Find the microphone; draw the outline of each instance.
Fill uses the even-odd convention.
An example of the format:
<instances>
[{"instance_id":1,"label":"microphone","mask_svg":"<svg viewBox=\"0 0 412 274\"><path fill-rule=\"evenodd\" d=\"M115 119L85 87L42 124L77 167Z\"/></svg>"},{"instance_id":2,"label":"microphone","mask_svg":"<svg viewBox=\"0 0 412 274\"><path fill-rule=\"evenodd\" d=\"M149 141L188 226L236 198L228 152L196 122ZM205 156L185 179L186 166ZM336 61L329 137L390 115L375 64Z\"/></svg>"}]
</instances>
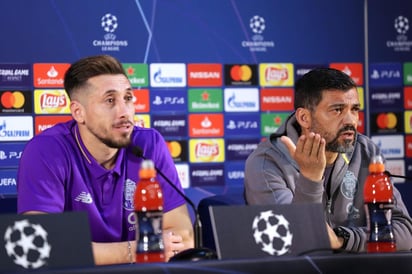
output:
<instances>
[{"instance_id":1,"label":"microphone","mask_svg":"<svg viewBox=\"0 0 412 274\"><path fill-rule=\"evenodd\" d=\"M180 252L169 259L169 261L191 260L194 261L209 259L217 259L217 255L213 250L203 247L202 234L202 226L199 214L193 201L187 196L174 184L171 181L162 171L157 168L155 163L154 167L156 171L176 192L190 205L193 210L195 215L194 226L194 243L195 247ZM148 159L144 156L143 150L138 146L132 146L132 153L139 158L144 160Z\"/></svg>"}]
</instances>

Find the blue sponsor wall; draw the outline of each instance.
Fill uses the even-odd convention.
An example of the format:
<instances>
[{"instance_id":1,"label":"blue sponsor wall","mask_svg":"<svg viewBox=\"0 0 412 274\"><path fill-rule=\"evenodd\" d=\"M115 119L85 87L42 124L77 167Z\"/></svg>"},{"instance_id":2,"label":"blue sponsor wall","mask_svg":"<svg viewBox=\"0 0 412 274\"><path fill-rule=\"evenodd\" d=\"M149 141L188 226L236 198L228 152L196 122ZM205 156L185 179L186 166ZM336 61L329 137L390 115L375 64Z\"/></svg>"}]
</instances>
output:
<instances>
[{"instance_id":1,"label":"blue sponsor wall","mask_svg":"<svg viewBox=\"0 0 412 274\"><path fill-rule=\"evenodd\" d=\"M412 147L410 113L412 107L409 102L412 94L412 2L399 0L391 1L378 0L367 2L367 14L368 44L366 56L368 65L366 73L369 89L368 103L369 107L369 134L372 138L381 148L387 160L387 169L394 174L406 175L409 179L394 179L408 206L410 213L412 209L412 156Z\"/></svg>"},{"instance_id":2,"label":"blue sponsor wall","mask_svg":"<svg viewBox=\"0 0 412 274\"><path fill-rule=\"evenodd\" d=\"M68 115L61 104L57 111L38 111L40 96L34 96L34 89L44 94L56 94L60 86L37 86L34 64L68 64L84 56L100 54L112 54L125 64L147 64L138 70L146 71L145 80L133 85L137 90L148 91L146 106L136 112L143 125L157 128L178 152L172 153L187 192L196 202L209 195L226 193L242 187L244 161L253 148L282 122L285 116L293 110L293 103L281 104L291 97L262 96L264 88L293 88L294 81L310 68L338 64L351 68L351 64L361 64L363 70L360 76L365 80L358 84L363 89L364 117L362 124L365 134L404 136L403 122L389 123L390 129L380 128L374 123L382 108L387 122L394 117L389 112L394 110L396 120L403 118L404 87L412 84L403 80L405 63L412 62L408 35L412 33L404 24L412 25L412 4L406 0L388 1L381 0L371 1L348 0L344 1L312 0L271 1L267 0L210 0L206 1L168 0L121 0L61 0L2 0L0 4L0 26L3 39L0 45L0 70L17 69L30 72L12 76L0 75L0 96L4 97L0 111L0 195L15 195L16 169L25 142L38 132L37 117ZM216 83L212 73L208 82L191 84L189 66L194 64L218 64L220 77ZM393 155L392 170L408 175L412 169L407 154L406 137L405 142L386 145L388 151L405 151ZM209 96L215 108L196 110L188 106L196 95L190 96L189 89L205 89ZM213 130L208 130L204 123L199 125L196 114L203 120L212 119ZM412 182L399 183L408 197ZM369 93L376 94L375 98L390 97L390 100L369 100ZM22 104L6 105L11 97ZM2 137L2 132L11 132L15 136ZM238 69L244 75L237 79L235 73ZM367 27L369 40L365 40L365 23ZM179 83L167 84L174 79L179 79ZM171 63L173 71L166 73ZM28 117L34 117L32 122L26 122ZM178 74L182 67L185 75ZM156 78L161 70L162 78Z\"/></svg>"}]
</instances>

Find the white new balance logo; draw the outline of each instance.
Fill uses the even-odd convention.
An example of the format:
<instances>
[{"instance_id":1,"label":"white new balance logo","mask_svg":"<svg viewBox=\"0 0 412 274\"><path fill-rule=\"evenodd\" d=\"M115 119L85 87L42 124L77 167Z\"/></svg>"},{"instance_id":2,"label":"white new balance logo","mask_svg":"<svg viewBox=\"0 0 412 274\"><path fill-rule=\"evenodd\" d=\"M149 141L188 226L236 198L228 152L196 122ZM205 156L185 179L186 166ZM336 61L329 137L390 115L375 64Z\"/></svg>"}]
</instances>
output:
<instances>
[{"instance_id":1,"label":"white new balance logo","mask_svg":"<svg viewBox=\"0 0 412 274\"><path fill-rule=\"evenodd\" d=\"M91 196L90 193L87 193L83 191L83 192L80 193L75 199L75 201L85 203L87 204L91 204L93 201Z\"/></svg>"}]
</instances>

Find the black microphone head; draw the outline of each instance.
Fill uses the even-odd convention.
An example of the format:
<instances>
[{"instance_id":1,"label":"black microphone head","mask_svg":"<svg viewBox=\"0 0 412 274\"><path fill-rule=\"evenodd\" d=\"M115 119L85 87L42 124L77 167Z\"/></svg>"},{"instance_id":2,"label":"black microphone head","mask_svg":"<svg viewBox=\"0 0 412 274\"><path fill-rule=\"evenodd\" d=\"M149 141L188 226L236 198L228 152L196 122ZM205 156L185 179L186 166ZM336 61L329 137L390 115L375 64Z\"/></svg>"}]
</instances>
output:
<instances>
[{"instance_id":1,"label":"black microphone head","mask_svg":"<svg viewBox=\"0 0 412 274\"><path fill-rule=\"evenodd\" d=\"M132 149L132 153L136 156L140 158L146 159L145 158L143 155L143 150L138 146L133 146Z\"/></svg>"}]
</instances>

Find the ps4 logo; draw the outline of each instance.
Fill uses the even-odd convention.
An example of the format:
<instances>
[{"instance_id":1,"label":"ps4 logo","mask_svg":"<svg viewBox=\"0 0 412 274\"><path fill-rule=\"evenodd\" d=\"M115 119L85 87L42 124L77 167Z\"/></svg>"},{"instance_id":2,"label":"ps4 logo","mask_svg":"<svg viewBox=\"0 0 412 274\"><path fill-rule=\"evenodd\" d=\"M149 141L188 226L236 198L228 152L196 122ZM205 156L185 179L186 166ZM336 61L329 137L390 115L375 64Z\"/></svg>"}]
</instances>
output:
<instances>
[{"instance_id":1,"label":"ps4 logo","mask_svg":"<svg viewBox=\"0 0 412 274\"><path fill-rule=\"evenodd\" d=\"M185 98L183 97L175 97L177 96L172 97L168 96L164 97L163 98L159 96L155 96L155 100L154 98L153 103L155 105L172 104L170 105L179 104L185 104Z\"/></svg>"},{"instance_id":2,"label":"ps4 logo","mask_svg":"<svg viewBox=\"0 0 412 274\"><path fill-rule=\"evenodd\" d=\"M379 72L379 71L375 69L372 73L371 76L372 79L380 79L387 78L385 79L400 78L401 76L401 72L398 70L383 70Z\"/></svg>"},{"instance_id":3,"label":"ps4 logo","mask_svg":"<svg viewBox=\"0 0 412 274\"><path fill-rule=\"evenodd\" d=\"M2 150L0 150L0 160L13 159L20 159L22 154L22 151L16 152L18 151L12 151L6 152Z\"/></svg>"},{"instance_id":4,"label":"ps4 logo","mask_svg":"<svg viewBox=\"0 0 412 274\"><path fill-rule=\"evenodd\" d=\"M230 120L227 126L225 127L228 129L232 129L230 130L237 129L252 129L258 128L258 122L256 121L238 121Z\"/></svg>"}]
</instances>

